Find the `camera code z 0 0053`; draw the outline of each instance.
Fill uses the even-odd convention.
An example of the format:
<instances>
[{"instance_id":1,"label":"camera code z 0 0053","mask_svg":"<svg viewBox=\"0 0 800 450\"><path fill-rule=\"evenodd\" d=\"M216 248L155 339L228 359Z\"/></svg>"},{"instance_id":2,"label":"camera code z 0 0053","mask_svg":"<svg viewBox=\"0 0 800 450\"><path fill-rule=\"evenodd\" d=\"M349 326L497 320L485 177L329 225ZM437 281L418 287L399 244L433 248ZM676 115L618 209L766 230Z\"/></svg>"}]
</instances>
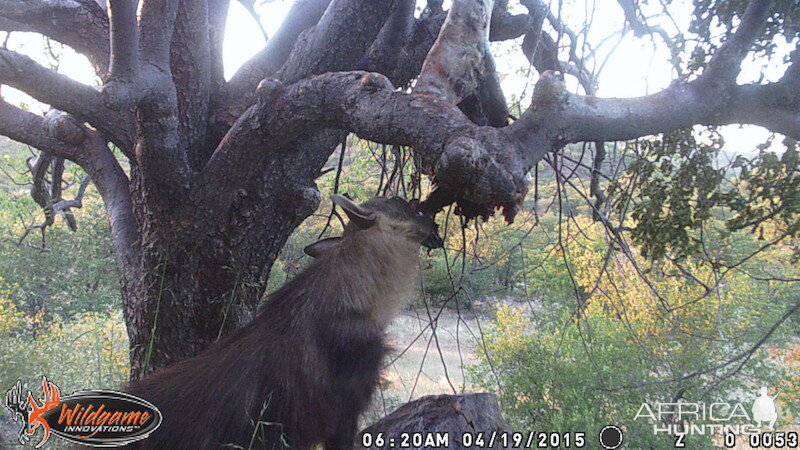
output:
<instances>
[{"instance_id":1,"label":"camera code z 0 0053","mask_svg":"<svg viewBox=\"0 0 800 450\"><path fill-rule=\"evenodd\" d=\"M497 447L512 448L584 448L586 443L586 432L515 432L493 431L491 432L468 432L460 433L438 432L407 432L399 433L365 432L361 434L360 444L366 448L447 448L454 444L467 448L493 448Z\"/></svg>"}]
</instances>

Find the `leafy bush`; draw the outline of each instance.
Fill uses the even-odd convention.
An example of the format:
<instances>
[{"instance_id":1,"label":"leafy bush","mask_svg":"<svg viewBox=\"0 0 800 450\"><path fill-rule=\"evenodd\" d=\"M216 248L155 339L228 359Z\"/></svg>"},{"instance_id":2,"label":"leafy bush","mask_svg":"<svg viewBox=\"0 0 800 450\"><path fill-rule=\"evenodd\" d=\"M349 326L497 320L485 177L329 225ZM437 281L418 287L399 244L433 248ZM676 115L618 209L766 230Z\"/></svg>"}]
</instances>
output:
<instances>
[{"instance_id":1,"label":"leafy bush","mask_svg":"<svg viewBox=\"0 0 800 450\"><path fill-rule=\"evenodd\" d=\"M783 413L780 424L790 423L798 408L797 343L787 335L792 329L774 332L767 346L754 353L741 367L736 363L715 372L715 366L751 349L796 299L796 291L785 283L755 280L740 272L729 273L712 295L706 293L700 283L668 264L655 262L639 270L624 256L613 251L607 264L608 247L603 244L600 226L584 216L574 219L583 232L573 237L563 262L571 268L577 288L583 293L593 292L579 308L544 302L552 320L533 320L520 308L498 306L496 322L485 336L485 352L479 352L480 363L471 369L472 381L483 388L497 392L509 421L519 430L584 430L593 435L608 423L623 427L627 438L639 448L673 448L673 439L662 434L654 435L651 423L643 419L633 420L643 403L686 401L712 403L716 401L752 402L752 393L760 386L782 387L783 392L777 401ZM747 263L767 272L782 266L783 271L797 277L796 269L786 265L793 249L780 246L755 256ZM711 247L729 254L752 243L740 235L734 242L709 242ZM686 259L698 279L707 280L715 276L707 266ZM712 448L710 437L692 436L687 439L692 448ZM647 282L637 271L647 271Z\"/></svg>"}]
</instances>

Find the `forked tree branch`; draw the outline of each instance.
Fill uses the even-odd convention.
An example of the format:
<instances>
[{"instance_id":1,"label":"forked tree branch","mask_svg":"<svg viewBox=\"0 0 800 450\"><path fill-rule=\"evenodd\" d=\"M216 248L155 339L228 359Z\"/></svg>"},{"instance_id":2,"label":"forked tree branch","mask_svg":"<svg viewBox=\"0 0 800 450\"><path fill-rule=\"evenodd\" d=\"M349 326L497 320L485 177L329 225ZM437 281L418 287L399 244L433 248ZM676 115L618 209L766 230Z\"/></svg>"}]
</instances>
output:
<instances>
[{"instance_id":1,"label":"forked tree branch","mask_svg":"<svg viewBox=\"0 0 800 450\"><path fill-rule=\"evenodd\" d=\"M800 87L792 76L792 65L779 82L766 84L736 85L735 80L746 52L763 29L771 1L752 1L747 8L740 27L711 60L706 71L693 81L673 83L670 87L653 95L631 98L602 98L569 94L554 76L543 76L538 85L532 107L511 127L523 142L530 143L541 140L540 132L534 132L539 124L548 124L552 138L559 146L571 142L603 140L610 141L631 139L641 136L666 132L696 124L721 125L736 123L760 125L794 138L800 138ZM537 103L553 103L550 108L540 108Z\"/></svg>"},{"instance_id":2,"label":"forked tree branch","mask_svg":"<svg viewBox=\"0 0 800 450\"><path fill-rule=\"evenodd\" d=\"M68 77L41 65L26 56L4 49L0 49L0 83L16 88L53 107L70 113L82 121L86 121L102 132L125 152L131 155L133 148L135 118L131 112L111 110L103 103L100 92L93 88L80 83Z\"/></svg>"},{"instance_id":3,"label":"forked tree branch","mask_svg":"<svg viewBox=\"0 0 800 450\"><path fill-rule=\"evenodd\" d=\"M142 173L153 194L163 198L167 204L181 196L187 178L191 172L186 149L181 139L178 98L170 62L170 52L179 4L179 0L150 0L143 2L139 12L138 29L130 6L134 4L134 0L116 0L112 5L112 21L114 7L121 8L120 24L112 29L112 41L135 43L138 35L138 52L125 52L119 66L122 71L103 87L102 94L104 103L117 110L135 109L137 113L137 162L142 168ZM207 16L203 17L205 25L198 31L208 36ZM209 72L210 66L198 70ZM208 9L202 8L205 15Z\"/></svg>"},{"instance_id":4,"label":"forked tree branch","mask_svg":"<svg viewBox=\"0 0 800 450\"><path fill-rule=\"evenodd\" d=\"M656 25L649 25L645 19L640 17L637 3L633 0L617 0L624 13L626 22L629 24L636 37L641 37L647 34L654 34L658 35L669 49L671 53L673 66L680 74L680 64L678 54L680 50L674 41L663 27Z\"/></svg>"},{"instance_id":5,"label":"forked tree branch","mask_svg":"<svg viewBox=\"0 0 800 450\"><path fill-rule=\"evenodd\" d=\"M706 68L702 78L709 84L723 85L734 84L737 76L741 70L741 64L755 41L763 31L766 25L766 21L772 8L773 0L750 0L742 16L741 21L735 33L721 45L714 55Z\"/></svg>"},{"instance_id":6,"label":"forked tree branch","mask_svg":"<svg viewBox=\"0 0 800 450\"><path fill-rule=\"evenodd\" d=\"M409 146L413 148L423 170L435 176L437 181L444 184L461 183L465 197L484 203L510 204L521 200L525 190L524 169L516 153L520 150L517 141L499 129L476 126L453 104L433 96L396 92L385 76L367 72L344 72L326 74L303 80L287 88L275 80L264 80L259 87L260 101L243 115L225 137L198 179L199 202L206 204L205 195L211 196L215 202L225 204L225 196L234 195L241 183L249 177L266 155L266 148L279 148L297 137L310 127L336 128L350 130L363 138L374 142Z\"/></svg>"},{"instance_id":7,"label":"forked tree branch","mask_svg":"<svg viewBox=\"0 0 800 450\"><path fill-rule=\"evenodd\" d=\"M501 205L513 213L526 191L525 173L550 151L559 149L569 142L623 140L703 123L750 123L761 124L793 136L800 136L800 127L792 127L798 116L796 82L786 79L769 85L725 86L730 92L723 96L719 90L703 89L703 76L692 82L678 83L657 94L629 99L605 99L568 93L558 75L549 71L543 74L534 91L531 107L512 125L502 129L475 126L451 103L435 95L396 92L383 75L358 72L328 74L301 81L287 88L276 81L265 80L258 90L262 101L247 112L229 132L203 171L200 183L214 192L232 191L239 185L237 180L261 160L265 147L253 143L286 143L308 127L319 126L347 129L370 141L413 147L421 169L433 175L438 185L455 193L454 200L465 200L489 209ZM765 110L773 106L773 116L782 110L783 121L765 119ZM747 105L732 105L737 101L746 101ZM763 108L752 108L757 101ZM753 35L748 27L742 32Z\"/></svg>"}]
</instances>

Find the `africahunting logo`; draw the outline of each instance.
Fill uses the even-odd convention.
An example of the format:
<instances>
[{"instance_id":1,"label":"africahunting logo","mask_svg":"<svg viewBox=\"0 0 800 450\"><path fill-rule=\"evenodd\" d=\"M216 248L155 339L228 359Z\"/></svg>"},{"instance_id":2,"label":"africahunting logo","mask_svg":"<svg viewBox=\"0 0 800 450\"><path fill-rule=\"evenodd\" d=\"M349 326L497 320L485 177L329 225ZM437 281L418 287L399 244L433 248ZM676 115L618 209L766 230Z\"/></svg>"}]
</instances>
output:
<instances>
[{"instance_id":1,"label":"africahunting logo","mask_svg":"<svg viewBox=\"0 0 800 450\"><path fill-rule=\"evenodd\" d=\"M145 438L160 425L162 417L156 406L142 399L123 392L100 390L87 390L75 392L65 397L61 397L61 391L57 385L42 377L42 396L36 400L30 390L24 393L21 380L17 381L16 385L7 391L5 405L14 416L14 420L21 423L19 438L20 444L25 444L35 436L38 430L42 429L41 438L34 448L40 448L46 443L52 434L74 443L99 447L122 446Z\"/></svg>"}]
</instances>

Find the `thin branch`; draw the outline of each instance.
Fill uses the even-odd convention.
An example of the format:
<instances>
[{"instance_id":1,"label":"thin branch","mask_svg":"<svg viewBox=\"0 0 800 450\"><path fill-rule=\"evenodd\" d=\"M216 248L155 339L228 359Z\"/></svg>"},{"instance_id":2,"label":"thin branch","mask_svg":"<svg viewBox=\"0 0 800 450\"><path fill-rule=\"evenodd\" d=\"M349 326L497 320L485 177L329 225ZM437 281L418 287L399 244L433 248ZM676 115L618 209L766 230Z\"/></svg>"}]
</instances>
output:
<instances>
[{"instance_id":1,"label":"thin branch","mask_svg":"<svg viewBox=\"0 0 800 450\"><path fill-rule=\"evenodd\" d=\"M661 26L648 24L646 19L640 16L637 4L634 0L616 0L623 10L627 22L633 31L636 37L641 37L648 34L657 34L669 49L671 53L672 65L679 74L681 70L679 56L680 50L668 33Z\"/></svg>"},{"instance_id":2,"label":"thin branch","mask_svg":"<svg viewBox=\"0 0 800 450\"><path fill-rule=\"evenodd\" d=\"M568 63L558 61L559 69L565 73L570 73L577 77L588 94L593 94L595 81L590 72L586 67L584 59L578 56L578 35L558 17L554 14L548 5L542 0L522 0L521 3L528 9L530 14L534 17L534 22L539 24L544 16L559 35L559 37L565 34L569 37L570 42L569 44L568 59L574 66L571 67ZM538 34L543 33L540 25L532 31ZM549 39L553 42L554 49L558 47L558 40Z\"/></svg>"},{"instance_id":3,"label":"thin branch","mask_svg":"<svg viewBox=\"0 0 800 450\"><path fill-rule=\"evenodd\" d=\"M257 0L237 0L248 12L257 24L260 30L265 41L268 41L269 37L265 29L262 24L260 14L256 13L255 6Z\"/></svg>"}]
</instances>

